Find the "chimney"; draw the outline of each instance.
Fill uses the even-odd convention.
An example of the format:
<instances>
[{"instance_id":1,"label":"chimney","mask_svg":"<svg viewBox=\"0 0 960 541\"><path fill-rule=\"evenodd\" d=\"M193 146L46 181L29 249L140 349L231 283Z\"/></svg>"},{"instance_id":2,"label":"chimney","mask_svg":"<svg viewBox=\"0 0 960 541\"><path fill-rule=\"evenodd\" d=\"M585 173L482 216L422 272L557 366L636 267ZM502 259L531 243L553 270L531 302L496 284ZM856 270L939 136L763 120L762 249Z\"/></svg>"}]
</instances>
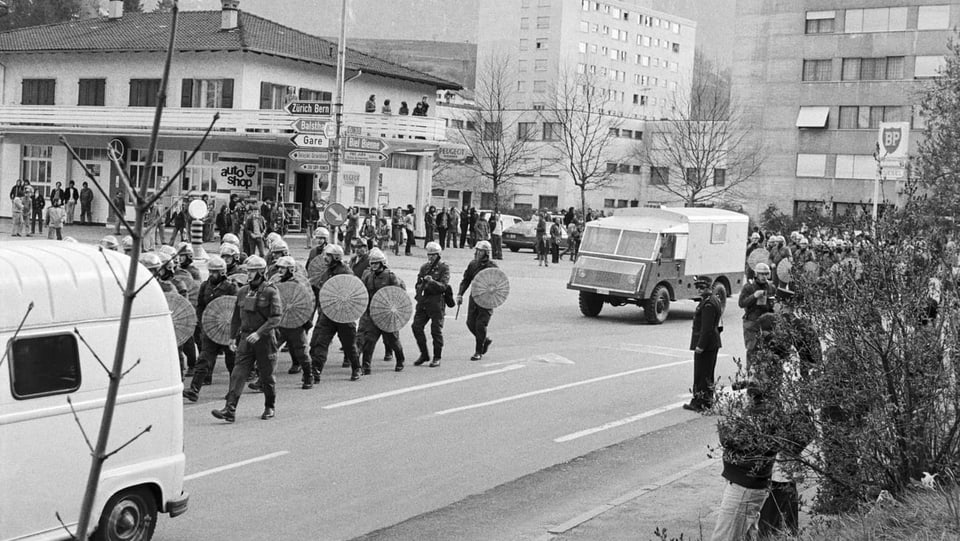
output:
<instances>
[{"instance_id":1,"label":"chimney","mask_svg":"<svg viewBox=\"0 0 960 541\"><path fill-rule=\"evenodd\" d=\"M236 29L238 26L239 0L221 0L222 4L222 17L221 30L226 31Z\"/></svg>"},{"instance_id":2,"label":"chimney","mask_svg":"<svg viewBox=\"0 0 960 541\"><path fill-rule=\"evenodd\" d=\"M123 15L123 0L110 0L108 6L108 18L112 20L121 19Z\"/></svg>"}]
</instances>

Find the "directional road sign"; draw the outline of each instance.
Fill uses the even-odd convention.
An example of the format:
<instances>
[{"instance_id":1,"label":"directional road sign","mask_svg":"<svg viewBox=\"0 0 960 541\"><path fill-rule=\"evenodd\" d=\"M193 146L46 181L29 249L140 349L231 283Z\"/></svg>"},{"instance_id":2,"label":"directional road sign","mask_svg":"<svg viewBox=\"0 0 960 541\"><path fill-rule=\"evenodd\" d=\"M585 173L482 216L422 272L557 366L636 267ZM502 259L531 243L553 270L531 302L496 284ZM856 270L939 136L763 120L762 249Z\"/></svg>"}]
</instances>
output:
<instances>
[{"instance_id":1,"label":"directional road sign","mask_svg":"<svg viewBox=\"0 0 960 541\"><path fill-rule=\"evenodd\" d=\"M292 151L288 154L289 158L295 161L302 162L327 162L330 158L330 153L327 151L315 151L298 149Z\"/></svg>"},{"instance_id":2,"label":"directional road sign","mask_svg":"<svg viewBox=\"0 0 960 541\"><path fill-rule=\"evenodd\" d=\"M314 119L308 118L300 118L291 123L291 128L298 133L309 133L324 134L326 127L330 124L325 120Z\"/></svg>"},{"instance_id":3,"label":"directional road sign","mask_svg":"<svg viewBox=\"0 0 960 541\"><path fill-rule=\"evenodd\" d=\"M296 170L300 172L330 172L330 164L326 163L297 163Z\"/></svg>"},{"instance_id":4,"label":"directional road sign","mask_svg":"<svg viewBox=\"0 0 960 541\"><path fill-rule=\"evenodd\" d=\"M347 210L342 204L334 202L325 207L323 213L325 222L334 227L343 224L346 220Z\"/></svg>"},{"instance_id":5,"label":"directional road sign","mask_svg":"<svg viewBox=\"0 0 960 541\"><path fill-rule=\"evenodd\" d=\"M288 103L284 108L289 114L299 115L322 116L330 116L332 111L331 102L307 101L296 101Z\"/></svg>"},{"instance_id":6,"label":"directional road sign","mask_svg":"<svg viewBox=\"0 0 960 541\"><path fill-rule=\"evenodd\" d=\"M387 144L382 140L378 138L365 137L347 136L345 139L345 149L354 151L383 152L388 148Z\"/></svg>"},{"instance_id":7,"label":"directional road sign","mask_svg":"<svg viewBox=\"0 0 960 541\"><path fill-rule=\"evenodd\" d=\"M291 137L291 141L296 147L317 148L330 148L330 139L322 135L311 134L307 133L299 133Z\"/></svg>"},{"instance_id":8,"label":"directional road sign","mask_svg":"<svg viewBox=\"0 0 960 541\"><path fill-rule=\"evenodd\" d=\"M386 160L387 156L380 152L370 152L344 151L344 159L349 161L366 162L382 162Z\"/></svg>"}]
</instances>

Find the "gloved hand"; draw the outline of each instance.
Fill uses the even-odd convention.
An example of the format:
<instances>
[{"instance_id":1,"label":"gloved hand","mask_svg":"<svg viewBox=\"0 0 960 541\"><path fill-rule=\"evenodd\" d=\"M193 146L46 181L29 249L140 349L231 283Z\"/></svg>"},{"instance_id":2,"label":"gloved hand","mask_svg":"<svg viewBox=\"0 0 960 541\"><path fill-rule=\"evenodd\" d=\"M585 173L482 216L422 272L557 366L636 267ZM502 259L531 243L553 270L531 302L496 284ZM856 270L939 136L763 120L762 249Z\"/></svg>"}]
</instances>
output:
<instances>
[{"instance_id":1,"label":"gloved hand","mask_svg":"<svg viewBox=\"0 0 960 541\"><path fill-rule=\"evenodd\" d=\"M253 344L257 343L260 339L260 335L258 333L254 332L247 336L246 340L249 344Z\"/></svg>"}]
</instances>

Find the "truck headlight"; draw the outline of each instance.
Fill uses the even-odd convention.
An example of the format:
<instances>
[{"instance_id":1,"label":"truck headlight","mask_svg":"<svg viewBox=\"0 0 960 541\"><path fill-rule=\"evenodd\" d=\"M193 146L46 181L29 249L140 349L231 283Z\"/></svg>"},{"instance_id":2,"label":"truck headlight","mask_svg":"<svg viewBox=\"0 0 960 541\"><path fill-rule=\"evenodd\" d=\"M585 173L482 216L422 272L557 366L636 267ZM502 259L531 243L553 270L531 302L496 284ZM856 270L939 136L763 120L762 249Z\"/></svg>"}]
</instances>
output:
<instances>
[{"instance_id":1,"label":"truck headlight","mask_svg":"<svg viewBox=\"0 0 960 541\"><path fill-rule=\"evenodd\" d=\"M581 278L585 278L587 274L585 269L579 269L577 272L578 276Z\"/></svg>"},{"instance_id":2,"label":"truck headlight","mask_svg":"<svg viewBox=\"0 0 960 541\"><path fill-rule=\"evenodd\" d=\"M628 284L632 286L636 285L637 281L637 276L635 275L629 275L627 279Z\"/></svg>"}]
</instances>

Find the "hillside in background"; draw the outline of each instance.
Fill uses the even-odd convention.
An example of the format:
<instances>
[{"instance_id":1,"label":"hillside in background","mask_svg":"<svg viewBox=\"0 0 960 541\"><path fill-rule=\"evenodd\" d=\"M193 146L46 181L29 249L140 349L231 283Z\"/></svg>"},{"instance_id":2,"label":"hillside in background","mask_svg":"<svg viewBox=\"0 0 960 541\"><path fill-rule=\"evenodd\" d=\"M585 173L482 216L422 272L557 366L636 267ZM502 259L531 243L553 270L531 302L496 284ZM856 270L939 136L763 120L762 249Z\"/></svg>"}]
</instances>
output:
<instances>
[{"instance_id":1,"label":"hillside in background","mask_svg":"<svg viewBox=\"0 0 960 541\"><path fill-rule=\"evenodd\" d=\"M477 44L428 41L382 39L348 39L348 47L447 80L459 83L466 88L474 88L476 67Z\"/></svg>"}]
</instances>

